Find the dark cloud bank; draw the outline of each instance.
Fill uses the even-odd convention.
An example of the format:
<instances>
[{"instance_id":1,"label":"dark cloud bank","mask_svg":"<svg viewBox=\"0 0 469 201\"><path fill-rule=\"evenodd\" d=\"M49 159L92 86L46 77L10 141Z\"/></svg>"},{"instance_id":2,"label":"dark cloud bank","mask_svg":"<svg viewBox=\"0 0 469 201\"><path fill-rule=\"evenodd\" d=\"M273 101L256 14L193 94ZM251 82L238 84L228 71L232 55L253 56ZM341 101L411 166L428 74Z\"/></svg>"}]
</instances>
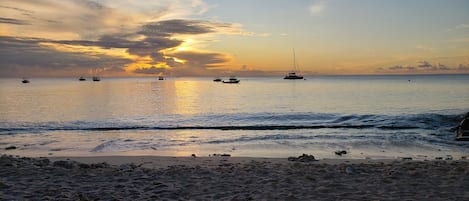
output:
<instances>
[{"instance_id":1,"label":"dark cloud bank","mask_svg":"<svg viewBox=\"0 0 469 201\"><path fill-rule=\"evenodd\" d=\"M127 59L117 58L104 55L91 56L78 53L62 52L39 45L43 42L53 42L49 40L34 38L20 38L0 36L0 74L2 77L21 76L38 76L59 75L71 71L86 72L97 67L96 65L112 67L124 65L132 61Z\"/></svg>"},{"instance_id":2,"label":"dark cloud bank","mask_svg":"<svg viewBox=\"0 0 469 201\"><path fill-rule=\"evenodd\" d=\"M81 53L62 52L40 44L45 42L66 45L95 46L107 49L116 48L125 48L129 54L141 56L149 56L154 60L148 64L153 65L164 62L174 69L172 71L186 75L192 72L209 72L211 67L219 67L224 63L228 61L227 57L220 53L182 52L171 55L162 55L161 50L172 48L179 46L183 41L174 39L171 37L177 34L193 35L211 33L216 32L216 28L232 26L228 24L207 21L178 19L148 23L140 27L142 28L134 33L113 34L103 35L97 40L52 40L37 38L25 38L0 36L0 76L6 77L29 76L45 76L66 73L67 71L78 72L88 72L93 69L98 68L112 69L112 72L117 72L127 64L134 62L132 60L104 55L89 55ZM153 67L147 69L141 68L134 71L134 73L141 74L152 74L164 72L168 70ZM27 26L28 22L7 18L0 18L0 23L8 23L23 26ZM171 57L176 57L187 61L184 65L176 62ZM139 36L144 39L135 40Z\"/></svg>"},{"instance_id":3,"label":"dark cloud bank","mask_svg":"<svg viewBox=\"0 0 469 201\"><path fill-rule=\"evenodd\" d=\"M378 68L378 72L383 73L429 73L434 72L443 73L447 73L456 72L454 71L460 72L469 71L469 66L462 64L460 64L456 67L449 67L445 65L440 63L436 64L432 64L431 62L427 61L421 61L415 66L405 66L399 65L381 68Z\"/></svg>"}]
</instances>

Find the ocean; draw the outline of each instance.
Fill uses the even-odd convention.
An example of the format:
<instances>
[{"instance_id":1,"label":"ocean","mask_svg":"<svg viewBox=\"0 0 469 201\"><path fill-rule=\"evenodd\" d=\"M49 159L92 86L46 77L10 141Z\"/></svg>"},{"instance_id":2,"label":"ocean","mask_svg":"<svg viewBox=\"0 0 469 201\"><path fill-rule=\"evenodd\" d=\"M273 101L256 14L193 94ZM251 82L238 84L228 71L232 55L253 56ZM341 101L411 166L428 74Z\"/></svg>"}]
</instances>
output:
<instances>
[{"instance_id":1,"label":"ocean","mask_svg":"<svg viewBox=\"0 0 469 201\"><path fill-rule=\"evenodd\" d=\"M153 78L104 78L99 82L88 81L79 82L77 78L32 78L30 84L22 84L20 79L0 79L0 154L9 154L29 156L78 156L133 155L184 156L194 155L203 156L226 153L235 156L262 157L280 157L297 156L304 153L312 154L318 158L384 158L411 157L419 159L468 156L469 152L469 142L455 141L454 129L469 110L469 75L388 75L384 76L312 76L302 80L284 80L280 77L240 77L240 84L225 84L211 81L214 78L177 78L169 77L164 80ZM347 154L339 156L333 152L346 149ZM4 149L13 146L17 149Z\"/></svg>"}]
</instances>

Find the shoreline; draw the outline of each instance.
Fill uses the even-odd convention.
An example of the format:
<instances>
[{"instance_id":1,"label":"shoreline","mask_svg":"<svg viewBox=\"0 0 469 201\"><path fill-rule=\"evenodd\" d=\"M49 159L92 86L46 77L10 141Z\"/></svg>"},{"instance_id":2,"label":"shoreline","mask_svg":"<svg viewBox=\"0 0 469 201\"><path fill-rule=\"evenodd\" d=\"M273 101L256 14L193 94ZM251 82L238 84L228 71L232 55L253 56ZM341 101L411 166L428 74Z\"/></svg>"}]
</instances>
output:
<instances>
[{"instance_id":1,"label":"shoreline","mask_svg":"<svg viewBox=\"0 0 469 201\"><path fill-rule=\"evenodd\" d=\"M398 200L402 199L465 200L469 198L467 187L469 183L469 159L449 160L436 160L420 161L405 159L397 160L363 159L325 159L306 162L290 161L286 158L214 157L184 157L138 156L56 157L37 158L17 157L2 155L0 159L0 196L7 200L42 200L46 199L59 200L127 200L131 199L142 200L287 200L335 200L340 199L363 200Z\"/></svg>"}]
</instances>

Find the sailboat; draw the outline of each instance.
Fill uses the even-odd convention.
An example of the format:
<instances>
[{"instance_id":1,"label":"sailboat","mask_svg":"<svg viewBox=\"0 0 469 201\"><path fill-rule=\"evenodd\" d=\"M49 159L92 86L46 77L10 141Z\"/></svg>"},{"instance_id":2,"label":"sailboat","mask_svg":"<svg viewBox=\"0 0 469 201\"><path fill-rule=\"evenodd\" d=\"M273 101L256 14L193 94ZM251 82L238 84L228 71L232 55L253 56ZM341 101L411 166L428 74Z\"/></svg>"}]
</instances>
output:
<instances>
[{"instance_id":1,"label":"sailboat","mask_svg":"<svg viewBox=\"0 0 469 201\"><path fill-rule=\"evenodd\" d=\"M94 76L92 77L92 81L97 82L101 80L101 78L100 78L98 69L95 69Z\"/></svg>"},{"instance_id":2,"label":"sailboat","mask_svg":"<svg viewBox=\"0 0 469 201\"><path fill-rule=\"evenodd\" d=\"M291 80L298 79L303 79L303 76L299 75L296 74L297 68L295 53L294 48L293 50L293 71L289 72L284 78L285 79Z\"/></svg>"}]
</instances>

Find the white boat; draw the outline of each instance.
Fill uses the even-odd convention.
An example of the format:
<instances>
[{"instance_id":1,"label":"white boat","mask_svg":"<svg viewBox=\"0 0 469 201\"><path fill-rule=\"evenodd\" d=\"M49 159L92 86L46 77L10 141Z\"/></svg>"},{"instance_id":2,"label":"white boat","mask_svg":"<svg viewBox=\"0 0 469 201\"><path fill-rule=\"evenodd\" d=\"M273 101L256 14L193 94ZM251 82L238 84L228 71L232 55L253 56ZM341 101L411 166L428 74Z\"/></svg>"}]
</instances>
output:
<instances>
[{"instance_id":1,"label":"white boat","mask_svg":"<svg viewBox=\"0 0 469 201\"><path fill-rule=\"evenodd\" d=\"M240 81L240 80L233 76L231 76L228 80L224 80L222 81L223 83L232 84L239 83Z\"/></svg>"},{"instance_id":2,"label":"white boat","mask_svg":"<svg viewBox=\"0 0 469 201\"><path fill-rule=\"evenodd\" d=\"M295 52L293 48L293 70L287 74L284 78L285 79L291 80L298 79L303 79L303 76L299 75L296 74L297 69L297 65L296 61Z\"/></svg>"}]
</instances>

